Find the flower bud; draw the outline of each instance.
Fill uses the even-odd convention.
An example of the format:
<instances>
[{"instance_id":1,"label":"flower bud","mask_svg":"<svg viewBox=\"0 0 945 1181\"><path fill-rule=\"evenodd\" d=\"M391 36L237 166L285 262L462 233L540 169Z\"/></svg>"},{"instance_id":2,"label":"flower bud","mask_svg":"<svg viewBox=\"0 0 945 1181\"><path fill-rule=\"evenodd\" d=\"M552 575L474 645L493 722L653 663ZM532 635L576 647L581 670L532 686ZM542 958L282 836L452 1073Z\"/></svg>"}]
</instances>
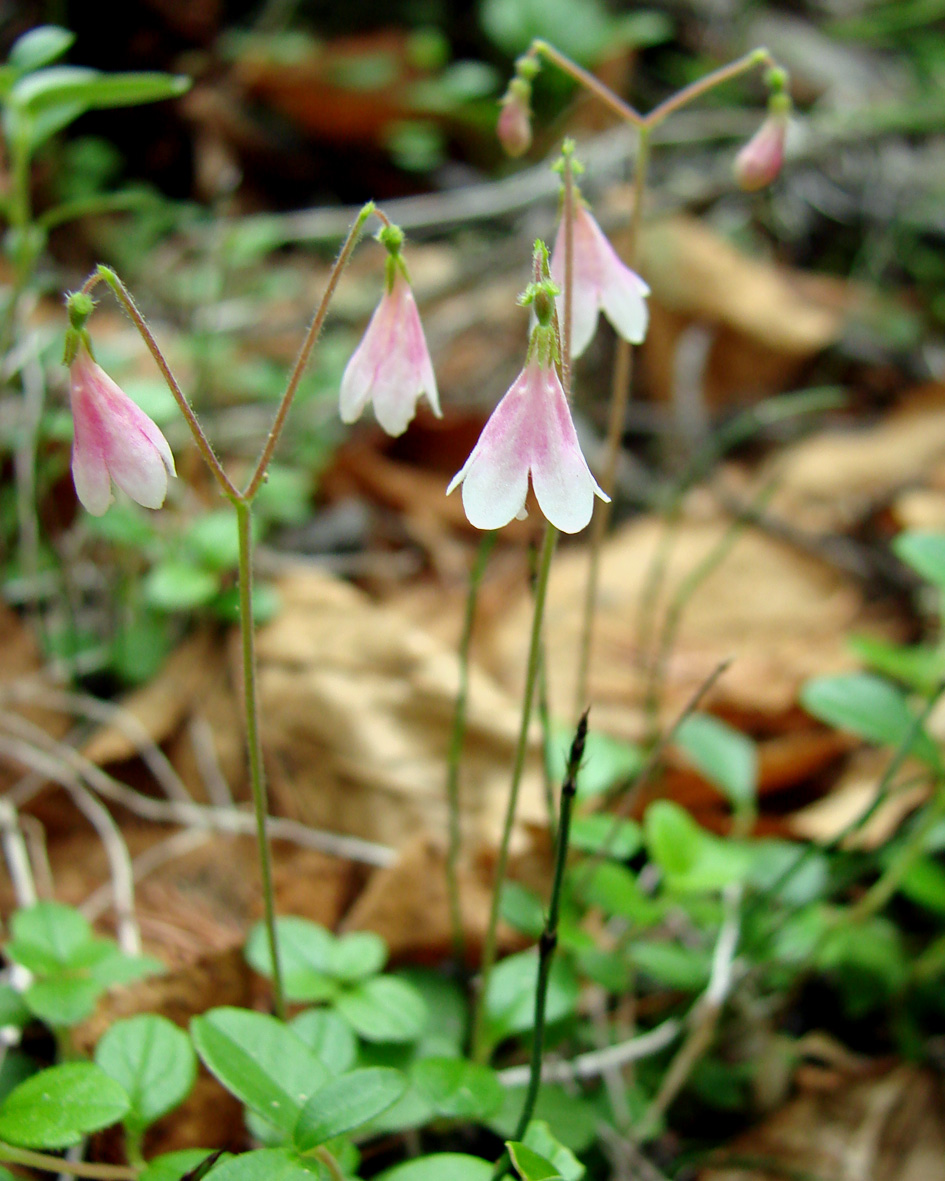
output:
<instances>
[{"instance_id":1,"label":"flower bud","mask_svg":"<svg viewBox=\"0 0 945 1181\"><path fill-rule=\"evenodd\" d=\"M782 167L788 124L788 113L784 110L774 110L768 116L753 137L744 145L735 158L734 173L737 184L745 191L752 192L766 187L777 177Z\"/></svg>"},{"instance_id":2,"label":"flower bud","mask_svg":"<svg viewBox=\"0 0 945 1181\"><path fill-rule=\"evenodd\" d=\"M531 145L532 139L530 101L531 88L528 82L517 77L512 79L505 95L501 101L502 107L497 124L497 136L503 148L508 155L515 157L523 155Z\"/></svg>"}]
</instances>

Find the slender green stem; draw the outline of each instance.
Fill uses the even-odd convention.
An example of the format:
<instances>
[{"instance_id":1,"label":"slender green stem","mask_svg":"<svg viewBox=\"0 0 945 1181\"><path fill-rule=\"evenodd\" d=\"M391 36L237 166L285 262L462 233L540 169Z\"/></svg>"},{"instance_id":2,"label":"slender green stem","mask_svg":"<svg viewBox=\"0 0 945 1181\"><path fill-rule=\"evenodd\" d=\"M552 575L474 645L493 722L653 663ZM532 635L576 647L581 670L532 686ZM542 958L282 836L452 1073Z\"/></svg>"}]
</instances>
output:
<instances>
[{"instance_id":1,"label":"slender green stem","mask_svg":"<svg viewBox=\"0 0 945 1181\"><path fill-rule=\"evenodd\" d=\"M518 796L525 765L528 747L528 735L540 664L542 622L552 559L557 538L557 530L549 523L546 528L536 579L534 608L520 726L513 769L512 779L496 865L495 880L488 923L484 942L479 991L474 1011L471 1038L471 1057L480 1062L487 1058L489 1049L485 1033L485 1006L490 977L496 958L498 925L501 894L507 871L509 850L516 813Z\"/></svg>"},{"instance_id":2,"label":"slender green stem","mask_svg":"<svg viewBox=\"0 0 945 1181\"><path fill-rule=\"evenodd\" d=\"M529 52L533 55L541 55L554 64L594 95L620 118L637 126L642 126L645 118L631 106L622 100L611 90L592 74L545 41L537 39L533 41Z\"/></svg>"},{"instance_id":3,"label":"slender green stem","mask_svg":"<svg viewBox=\"0 0 945 1181\"><path fill-rule=\"evenodd\" d=\"M553 877L546 923L539 942L539 964L535 1002L535 1018L532 1042L530 1078L523 1106L513 1140L520 1140L524 1135L534 1112L540 1088L544 1040L546 1003L551 969L556 948L562 893L568 853L571 820L576 793L576 781L583 755L587 732L587 710L579 721L569 756L566 775L562 788Z\"/></svg>"},{"instance_id":4,"label":"slender green stem","mask_svg":"<svg viewBox=\"0 0 945 1181\"><path fill-rule=\"evenodd\" d=\"M277 1017L285 1019L285 1003L276 929L274 898L269 841L267 830L267 797L259 729L255 653L255 635L252 606L252 586L253 580L251 514L251 504L238 498L234 503L238 525L239 547L239 591L247 749L251 787L255 817L266 926L272 967L274 1009Z\"/></svg>"},{"instance_id":5,"label":"slender green stem","mask_svg":"<svg viewBox=\"0 0 945 1181\"><path fill-rule=\"evenodd\" d=\"M234 503L240 494L225 472L202 428L192 407L184 394L146 321L125 285L110 268L100 265L97 269L97 277L107 283L137 329L156 362L190 429L201 454L224 493ZM91 276L81 290L88 292L95 286Z\"/></svg>"},{"instance_id":6,"label":"slender green stem","mask_svg":"<svg viewBox=\"0 0 945 1181\"><path fill-rule=\"evenodd\" d=\"M324 292L302 343L268 437L243 495L248 500L252 500L264 479L300 382L320 333L338 282L351 256L365 222L376 210L372 202L363 207L351 227L333 266ZM386 217L381 218L388 225Z\"/></svg>"},{"instance_id":7,"label":"slender green stem","mask_svg":"<svg viewBox=\"0 0 945 1181\"><path fill-rule=\"evenodd\" d=\"M95 1181L136 1181L138 1173L136 1169L124 1166L92 1163L80 1161L71 1161L61 1157L0 1143L0 1160L9 1163L18 1164L56 1174L65 1173Z\"/></svg>"},{"instance_id":8,"label":"slender green stem","mask_svg":"<svg viewBox=\"0 0 945 1181\"><path fill-rule=\"evenodd\" d=\"M461 843L459 772L466 731L470 648L480 585L498 533L494 530L486 533L480 543L475 563L470 574L459 653L459 685L447 761L447 795L449 814L449 839L446 866L447 891L450 911L454 954L459 967L465 962L465 948L458 871Z\"/></svg>"}]
</instances>

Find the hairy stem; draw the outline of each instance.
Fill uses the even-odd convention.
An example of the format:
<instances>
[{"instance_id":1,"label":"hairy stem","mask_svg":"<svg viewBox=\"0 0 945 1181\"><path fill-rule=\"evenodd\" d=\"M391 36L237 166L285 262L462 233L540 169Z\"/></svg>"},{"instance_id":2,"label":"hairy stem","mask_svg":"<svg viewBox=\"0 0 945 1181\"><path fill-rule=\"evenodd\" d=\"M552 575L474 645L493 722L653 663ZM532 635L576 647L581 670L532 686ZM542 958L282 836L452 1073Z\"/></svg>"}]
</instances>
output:
<instances>
[{"instance_id":1,"label":"hairy stem","mask_svg":"<svg viewBox=\"0 0 945 1181\"><path fill-rule=\"evenodd\" d=\"M66 1160L62 1157L0 1143L0 1160L7 1163L18 1164L52 1173L66 1173L96 1181L136 1181L138 1171L131 1167Z\"/></svg>"},{"instance_id":2,"label":"hairy stem","mask_svg":"<svg viewBox=\"0 0 945 1181\"><path fill-rule=\"evenodd\" d=\"M98 278L106 282L137 329L156 362L191 431L198 449L224 493L231 501L235 501L240 494L225 472L202 428L192 407L184 394L146 321L125 285L110 268L99 265L96 275L91 276L82 289L86 293L90 292Z\"/></svg>"},{"instance_id":3,"label":"hairy stem","mask_svg":"<svg viewBox=\"0 0 945 1181\"><path fill-rule=\"evenodd\" d=\"M299 385L321 331L334 292L357 242L364 224L371 215L377 212L371 201L362 208L350 229L333 266L324 292L302 343L268 437L243 495L248 500L252 500L264 479ZM381 218L388 225L386 217Z\"/></svg>"}]
</instances>

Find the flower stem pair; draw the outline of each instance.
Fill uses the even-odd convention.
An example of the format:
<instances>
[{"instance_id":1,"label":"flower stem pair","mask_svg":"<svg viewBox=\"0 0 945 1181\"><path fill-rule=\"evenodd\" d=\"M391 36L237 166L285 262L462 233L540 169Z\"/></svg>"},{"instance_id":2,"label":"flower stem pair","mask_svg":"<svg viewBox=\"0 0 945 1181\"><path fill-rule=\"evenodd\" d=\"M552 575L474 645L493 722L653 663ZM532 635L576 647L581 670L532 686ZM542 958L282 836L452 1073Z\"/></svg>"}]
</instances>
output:
<instances>
[{"instance_id":1,"label":"flower stem pair","mask_svg":"<svg viewBox=\"0 0 945 1181\"><path fill-rule=\"evenodd\" d=\"M72 464L79 498L92 513L104 513L111 499L111 479L138 501L154 508L164 502L168 474L174 474L173 459L161 432L95 364L89 351L85 324L94 307L90 294L101 280L108 285L144 340L191 430L195 443L222 491L234 507L238 529L238 571L245 730L267 935L272 966L274 1011L279 1018L285 1017L285 1000L276 929L271 850L267 830L268 803L259 724L253 602L252 505L267 472L303 374L319 336L335 288L374 206L370 202L361 210L348 233L301 346L267 438L246 485L240 490L224 469L151 330L127 288L110 268L100 266L79 292L68 299L71 325L67 336L66 359L71 365L73 411L76 431Z\"/></svg>"}]
</instances>

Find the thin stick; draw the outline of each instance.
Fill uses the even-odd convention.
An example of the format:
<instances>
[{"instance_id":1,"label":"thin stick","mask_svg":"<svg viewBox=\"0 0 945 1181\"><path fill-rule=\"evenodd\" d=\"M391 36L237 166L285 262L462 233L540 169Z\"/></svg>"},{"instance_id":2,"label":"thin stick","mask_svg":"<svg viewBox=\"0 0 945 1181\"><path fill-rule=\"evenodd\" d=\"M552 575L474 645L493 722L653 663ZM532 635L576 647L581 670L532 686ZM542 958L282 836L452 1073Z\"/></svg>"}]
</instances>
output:
<instances>
[{"instance_id":1,"label":"thin stick","mask_svg":"<svg viewBox=\"0 0 945 1181\"><path fill-rule=\"evenodd\" d=\"M197 827L232 835L252 835L256 830L255 816L247 812L192 803L180 804L155 799L120 783L72 747L56 742L40 730L33 742L25 743L0 735L0 752L36 772L8 792L8 798L17 806L22 806L44 786L43 778L53 778L58 782L64 768L80 775L98 793L149 821ZM285 840L333 856L381 868L393 865L397 855L395 849L356 838L309 828L297 821L281 817L267 817L267 830L272 838ZM37 749L35 743L39 741L43 749Z\"/></svg>"},{"instance_id":2,"label":"thin stick","mask_svg":"<svg viewBox=\"0 0 945 1181\"><path fill-rule=\"evenodd\" d=\"M609 1047L588 1052L568 1061L545 1061L542 1066L541 1077L542 1082L563 1083L600 1077L609 1071L659 1053L674 1041L684 1027L677 1018L670 1018L650 1031ZM504 1069L498 1072L499 1081L507 1088L518 1087L528 1082L530 1075L530 1065L525 1064Z\"/></svg>"},{"instance_id":3,"label":"thin stick","mask_svg":"<svg viewBox=\"0 0 945 1181\"><path fill-rule=\"evenodd\" d=\"M67 1161L60 1157L0 1143L0 1159L8 1163L18 1164L48 1172L65 1172L77 1177L88 1178L94 1181L136 1181L138 1174L136 1169L126 1166L101 1164L79 1161Z\"/></svg>"},{"instance_id":4,"label":"thin stick","mask_svg":"<svg viewBox=\"0 0 945 1181\"><path fill-rule=\"evenodd\" d=\"M8 800L0 798L0 837L18 908L26 908L35 904L38 898L30 860L16 810Z\"/></svg>"}]
</instances>

